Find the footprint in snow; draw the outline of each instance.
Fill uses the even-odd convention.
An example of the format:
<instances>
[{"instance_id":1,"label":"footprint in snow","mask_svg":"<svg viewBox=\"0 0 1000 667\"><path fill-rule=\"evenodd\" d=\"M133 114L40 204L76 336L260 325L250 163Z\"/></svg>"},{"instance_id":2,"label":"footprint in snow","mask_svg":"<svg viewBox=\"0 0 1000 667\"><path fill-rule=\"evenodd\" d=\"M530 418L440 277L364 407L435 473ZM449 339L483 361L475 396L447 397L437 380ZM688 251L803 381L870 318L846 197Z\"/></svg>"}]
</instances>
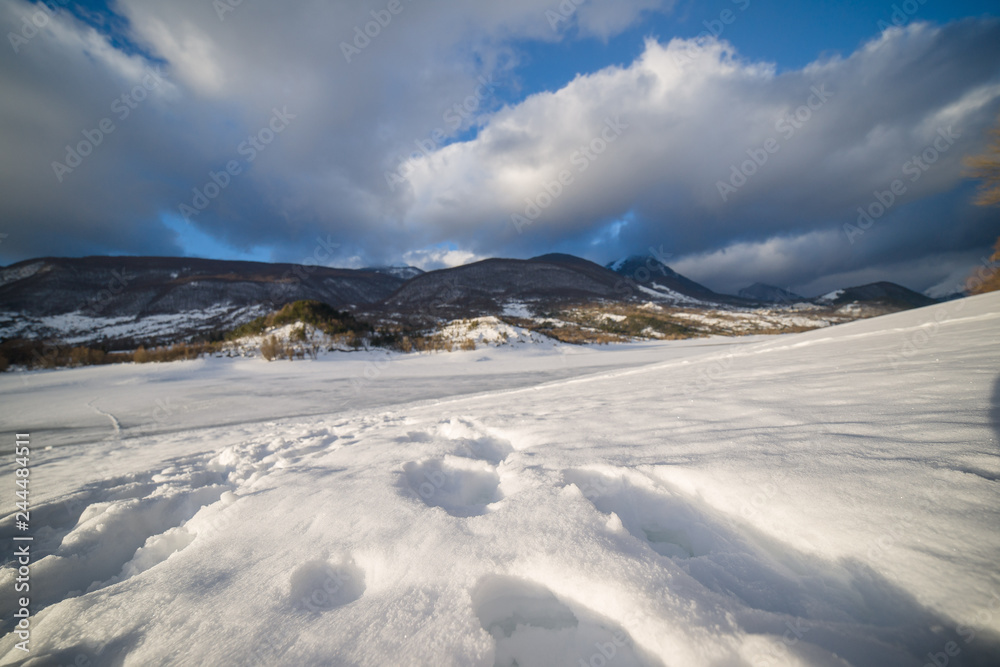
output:
<instances>
[{"instance_id":1,"label":"footprint in snow","mask_svg":"<svg viewBox=\"0 0 1000 667\"><path fill-rule=\"evenodd\" d=\"M403 477L406 485L429 507L440 507L452 516L467 517L485 514L488 506L501 500L503 496L499 489L499 477L494 467L487 462L446 455L445 459L406 463L403 467Z\"/></svg>"},{"instance_id":2,"label":"footprint in snow","mask_svg":"<svg viewBox=\"0 0 1000 667\"><path fill-rule=\"evenodd\" d=\"M591 470L567 470L562 474L567 484L575 484L599 512L617 515L623 526L632 536L645 543L656 552L666 557L684 559L706 555L714 551L722 538L712 530L704 517L681 498L662 488L655 487L646 477L623 471L622 475L614 476Z\"/></svg>"},{"instance_id":3,"label":"footprint in snow","mask_svg":"<svg viewBox=\"0 0 1000 667\"><path fill-rule=\"evenodd\" d=\"M618 667L628 667L663 664L637 646L627 632L612 620L583 608L573 609L540 584L512 576L488 575L482 579L471 593L474 611L482 626L495 640L494 667L537 667L592 665L614 665Z\"/></svg>"},{"instance_id":4,"label":"footprint in snow","mask_svg":"<svg viewBox=\"0 0 1000 667\"><path fill-rule=\"evenodd\" d=\"M350 559L346 559L338 563L333 563L323 560L309 561L296 568L291 575L289 596L293 608L316 613L328 611L348 604L360 598L365 590L365 572Z\"/></svg>"},{"instance_id":5,"label":"footprint in snow","mask_svg":"<svg viewBox=\"0 0 1000 667\"><path fill-rule=\"evenodd\" d=\"M509 441L489 432L490 430L468 418L454 418L440 422L436 429L436 436L450 441L454 444L453 455L483 460L495 465L500 464L515 450Z\"/></svg>"}]
</instances>

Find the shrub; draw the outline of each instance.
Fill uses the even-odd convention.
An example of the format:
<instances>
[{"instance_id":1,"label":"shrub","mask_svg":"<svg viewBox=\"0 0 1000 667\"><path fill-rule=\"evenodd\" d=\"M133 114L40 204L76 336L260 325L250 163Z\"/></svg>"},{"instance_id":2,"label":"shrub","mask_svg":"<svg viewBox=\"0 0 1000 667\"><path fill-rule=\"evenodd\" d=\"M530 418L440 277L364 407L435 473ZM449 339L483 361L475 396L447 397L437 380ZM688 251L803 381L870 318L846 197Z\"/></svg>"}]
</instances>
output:
<instances>
[{"instance_id":1,"label":"shrub","mask_svg":"<svg viewBox=\"0 0 1000 667\"><path fill-rule=\"evenodd\" d=\"M282 355L283 350L282 346L274 335L273 335L263 341L260 348L261 354L267 361L272 361Z\"/></svg>"},{"instance_id":2,"label":"shrub","mask_svg":"<svg viewBox=\"0 0 1000 667\"><path fill-rule=\"evenodd\" d=\"M375 329L368 323L357 321L351 313L338 311L329 305L315 300L302 300L287 304L275 312L255 319L232 330L224 336L229 341L248 336L260 335L270 328L298 322L310 325L329 335L353 332L370 332Z\"/></svg>"},{"instance_id":3,"label":"shrub","mask_svg":"<svg viewBox=\"0 0 1000 667\"><path fill-rule=\"evenodd\" d=\"M105 363L106 358L106 354L103 350L80 347L75 347L70 352L70 365L75 366L99 365Z\"/></svg>"},{"instance_id":4,"label":"shrub","mask_svg":"<svg viewBox=\"0 0 1000 667\"><path fill-rule=\"evenodd\" d=\"M353 331L347 332L348 339L348 343L354 350L358 350L364 347L364 339L360 335Z\"/></svg>"}]
</instances>

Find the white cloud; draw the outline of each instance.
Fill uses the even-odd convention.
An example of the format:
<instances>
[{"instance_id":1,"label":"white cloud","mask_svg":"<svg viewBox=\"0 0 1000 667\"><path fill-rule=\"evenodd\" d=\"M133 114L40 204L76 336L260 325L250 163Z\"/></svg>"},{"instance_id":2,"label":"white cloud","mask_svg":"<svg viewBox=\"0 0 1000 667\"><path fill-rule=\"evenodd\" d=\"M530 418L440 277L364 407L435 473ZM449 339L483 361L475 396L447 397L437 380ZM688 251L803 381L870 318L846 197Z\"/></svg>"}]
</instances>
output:
<instances>
[{"instance_id":1,"label":"white cloud","mask_svg":"<svg viewBox=\"0 0 1000 667\"><path fill-rule=\"evenodd\" d=\"M405 252L402 260L407 264L427 271L444 268L460 266L485 259L486 258L467 251L455 249L430 248Z\"/></svg>"},{"instance_id":2,"label":"white cloud","mask_svg":"<svg viewBox=\"0 0 1000 667\"><path fill-rule=\"evenodd\" d=\"M726 247L750 269L767 269L778 283L808 283L820 271L834 272L936 252L957 252L981 241L985 222L962 207L940 206L955 232L939 239L923 203L949 194L962 182L961 156L973 150L1000 105L1000 29L995 21L968 21L937 28L919 24L886 32L855 53L778 74L773 64L746 61L730 45L716 40L649 42L635 63L582 75L560 88L506 107L490 92L457 129L448 122L447 111L479 90L484 75L507 91L516 77L519 41L613 36L650 11L669 9L673 2L592 0L553 32L544 12L560 3L514 0L508 3L412 2L348 64L339 46L384 3L242 3L221 22L210 4L200 1L121 0L116 6L130 20L133 41L165 60L170 92L143 103L64 184L55 183L50 164L100 118L146 64L141 56L124 54L89 27L62 14L59 37L40 33L19 54L0 55L0 117L0 218L25 221L32 233L11 233L1 250L21 256L81 252L170 252L172 233L159 222L163 211L172 211L238 154L238 146L265 124L274 107L287 107L296 120L193 222L199 229L240 247L272 247L276 257L295 260L309 253L317 237L335 236L347 261L357 255L369 264L397 262L414 249L453 243L458 251L408 255L415 262L447 264L490 255L529 256L556 248L585 253L611 222L631 213L630 223L607 245L608 253L661 246L678 256L712 258ZM847 244L840 227L891 182L944 124L959 126L961 137L858 244ZM781 148L724 202L716 186L772 137ZM445 132L399 188L387 188L385 173L437 129ZM789 137L776 123L807 105L816 85L833 93ZM509 217L548 197L553 199L534 223L518 234ZM30 4L15 0L0 7L0 28L11 29ZM713 260L707 282L736 282L740 271ZM467 127L480 127L473 140L439 147ZM601 146L610 121L622 131L589 157L580 148ZM815 256L814 262L791 261L785 254L790 239L802 239L792 256ZM563 170L573 178L553 196L551 185Z\"/></svg>"}]
</instances>

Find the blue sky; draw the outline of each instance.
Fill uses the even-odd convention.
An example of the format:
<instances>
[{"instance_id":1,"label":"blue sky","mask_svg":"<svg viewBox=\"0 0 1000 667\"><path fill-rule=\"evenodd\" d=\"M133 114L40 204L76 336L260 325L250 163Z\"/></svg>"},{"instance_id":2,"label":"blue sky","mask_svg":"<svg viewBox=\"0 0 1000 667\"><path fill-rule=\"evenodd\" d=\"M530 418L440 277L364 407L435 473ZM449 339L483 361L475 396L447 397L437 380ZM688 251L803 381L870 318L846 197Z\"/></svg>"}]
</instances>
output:
<instances>
[{"instance_id":1,"label":"blue sky","mask_svg":"<svg viewBox=\"0 0 1000 667\"><path fill-rule=\"evenodd\" d=\"M386 2L242 2L223 14L202 0L69 3L28 39L17 38L41 4L11 0L0 13L10 47L0 51L0 85L17 93L1 101L0 218L7 221L0 261L9 263L43 255L154 254L295 262L336 244L326 263L342 266L413 263L427 269L493 256L527 257L553 251L571 252L602 263L653 247L676 258L676 268L717 289L731 291L760 279L808 293L875 279L893 279L918 289L942 289L975 263L997 234L996 214L969 205L975 187L963 175L962 158L984 147L984 134L1000 108L1000 65L995 2L822 2L587 0L552 26L560 2L514 0L503 5L461 2L408 3L381 27L371 23ZM958 137L871 228L855 235L846 228L946 124L957 127ZM727 196L726 184L787 114L800 110L818 84L834 92L770 160ZM116 127L70 172L58 167L103 118ZM573 180L526 226L517 222L559 174L568 169ZM583 149L614 121L623 129L600 155L580 156ZM112 110L136 89L142 97L123 119ZM235 163L238 169L211 198L213 176ZM373 32L349 59L343 51L364 28ZM267 134L275 113L291 113L282 132ZM162 74L158 85L138 91L151 67ZM250 152L247 141L272 139Z\"/></svg>"},{"instance_id":2,"label":"blue sky","mask_svg":"<svg viewBox=\"0 0 1000 667\"><path fill-rule=\"evenodd\" d=\"M692 38L709 33L732 42L744 58L775 63L779 70L801 68L819 58L835 54L849 54L881 31L883 26L920 21L944 23L963 18L997 14L997 3L986 1L941 2L933 0L902 2L857 1L766 2L762 0L709 0L702 2L686 0L677 4L673 12L651 11L629 29L608 40L592 37L564 40L556 43L534 40L518 43L518 50L525 64L516 71L522 86L508 98L512 101L521 95L557 89L579 74L594 72L611 65L627 65L642 53L644 40L649 36L665 41L675 38ZM723 18L733 19L725 24Z\"/></svg>"}]
</instances>

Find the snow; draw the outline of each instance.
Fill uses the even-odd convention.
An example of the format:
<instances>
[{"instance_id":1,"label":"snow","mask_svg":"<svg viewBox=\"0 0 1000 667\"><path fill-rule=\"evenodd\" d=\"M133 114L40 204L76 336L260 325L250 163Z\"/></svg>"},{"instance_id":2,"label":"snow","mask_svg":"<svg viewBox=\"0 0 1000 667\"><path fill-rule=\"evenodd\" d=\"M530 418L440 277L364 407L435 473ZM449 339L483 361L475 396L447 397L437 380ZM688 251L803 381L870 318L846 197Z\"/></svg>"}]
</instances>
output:
<instances>
[{"instance_id":1,"label":"snow","mask_svg":"<svg viewBox=\"0 0 1000 667\"><path fill-rule=\"evenodd\" d=\"M614 272L619 272L623 265L631 259L631 256L626 256L617 260L609 266L609 269Z\"/></svg>"},{"instance_id":2,"label":"snow","mask_svg":"<svg viewBox=\"0 0 1000 667\"><path fill-rule=\"evenodd\" d=\"M810 309L799 310L798 308L780 307L770 308L718 310L681 311L670 313L673 317L710 327L737 335L749 332L762 330L781 331L792 327L811 328L822 328L861 317L869 312L861 309L850 311L839 309L832 314L824 311L817 312Z\"/></svg>"},{"instance_id":3,"label":"snow","mask_svg":"<svg viewBox=\"0 0 1000 667\"><path fill-rule=\"evenodd\" d=\"M112 340L129 339L146 339L170 334L180 331L209 330L219 327L220 321L230 325L250 320L267 312L265 307L236 308L226 305L219 305L212 308L171 314L149 315L141 318L131 317L95 317L76 312L40 317L27 317L20 313L0 312L0 338L37 337L49 337L70 345L81 344L107 337Z\"/></svg>"},{"instance_id":4,"label":"snow","mask_svg":"<svg viewBox=\"0 0 1000 667\"><path fill-rule=\"evenodd\" d=\"M516 301L511 301L506 303L502 312L503 316L508 317L528 319L532 317L530 306L522 302Z\"/></svg>"},{"instance_id":5,"label":"snow","mask_svg":"<svg viewBox=\"0 0 1000 667\"><path fill-rule=\"evenodd\" d=\"M485 316L472 320L455 320L441 326L438 332L444 339L457 343L468 341L480 346L489 346L512 345L518 343L529 343L539 345L553 346L559 344L555 340L522 327L510 325L493 316Z\"/></svg>"},{"instance_id":6,"label":"snow","mask_svg":"<svg viewBox=\"0 0 1000 667\"><path fill-rule=\"evenodd\" d=\"M676 291L654 282L651 288L643 285L638 285L639 290L649 296L655 297L659 299L667 299L675 303L681 303L695 305L705 303L697 299L682 294Z\"/></svg>"},{"instance_id":7,"label":"snow","mask_svg":"<svg viewBox=\"0 0 1000 667\"><path fill-rule=\"evenodd\" d=\"M0 286L15 282L30 277L43 269L47 264L43 261L37 261L18 267L14 267L0 268Z\"/></svg>"},{"instance_id":8,"label":"snow","mask_svg":"<svg viewBox=\"0 0 1000 667\"><path fill-rule=\"evenodd\" d=\"M844 293L844 289L839 289L819 297L819 300L824 301L834 301L840 297Z\"/></svg>"},{"instance_id":9,"label":"snow","mask_svg":"<svg viewBox=\"0 0 1000 667\"><path fill-rule=\"evenodd\" d=\"M346 353L309 361L267 363L258 359L220 359L0 374L1 431L32 433L32 649L29 662L10 633L0 639L0 664L71 664L83 655L93 664L355 665L851 665L996 664L1000 653L1000 467L998 431L1000 293L798 334L752 338L649 342L610 347L512 346L434 355ZM0 587L11 591L13 514L0 520L4 558ZM10 619L12 596L3 596L0 618ZM0 468L9 484L12 461L7 456Z\"/></svg>"},{"instance_id":10,"label":"snow","mask_svg":"<svg viewBox=\"0 0 1000 667\"><path fill-rule=\"evenodd\" d=\"M388 266L370 267L365 270L374 271L395 277L405 281L422 274L423 272L421 269L407 265L392 265Z\"/></svg>"}]
</instances>

